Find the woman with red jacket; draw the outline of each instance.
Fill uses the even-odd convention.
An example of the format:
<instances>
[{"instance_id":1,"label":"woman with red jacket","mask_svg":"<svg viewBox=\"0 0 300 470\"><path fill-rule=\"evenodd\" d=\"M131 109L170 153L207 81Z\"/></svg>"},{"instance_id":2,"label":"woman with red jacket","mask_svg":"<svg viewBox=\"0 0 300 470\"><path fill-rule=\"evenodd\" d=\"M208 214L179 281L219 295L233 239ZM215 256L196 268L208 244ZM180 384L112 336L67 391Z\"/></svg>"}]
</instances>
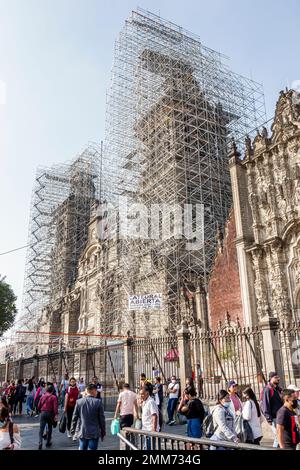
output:
<instances>
[{"instance_id":1,"label":"woman with red jacket","mask_svg":"<svg viewBox=\"0 0 300 470\"><path fill-rule=\"evenodd\" d=\"M64 407L64 412L66 413L67 421L67 434L70 439L72 437L70 433L71 424L74 410L76 403L80 393L76 383L76 378L72 377L69 382L69 386L66 393ZM76 437L74 435L73 440L76 440Z\"/></svg>"}]
</instances>

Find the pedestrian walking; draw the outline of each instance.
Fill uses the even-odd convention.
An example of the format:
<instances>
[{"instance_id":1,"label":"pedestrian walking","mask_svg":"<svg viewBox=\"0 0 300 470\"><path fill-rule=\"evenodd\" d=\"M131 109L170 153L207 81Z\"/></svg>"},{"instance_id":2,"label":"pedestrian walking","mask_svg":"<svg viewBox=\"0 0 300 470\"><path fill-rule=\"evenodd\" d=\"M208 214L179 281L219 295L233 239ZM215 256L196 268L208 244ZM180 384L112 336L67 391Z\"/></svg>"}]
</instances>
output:
<instances>
[{"instance_id":1,"label":"pedestrian walking","mask_svg":"<svg viewBox=\"0 0 300 470\"><path fill-rule=\"evenodd\" d=\"M43 381L39 381L39 385L40 384L37 389L34 398L34 408L36 412L35 418L39 416L39 410L38 408L39 402L41 398L46 392L46 383Z\"/></svg>"},{"instance_id":2,"label":"pedestrian walking","mask_svg":"<svg viewBox=\"0 0 300 470\"><path fill-rule=\"evenodd\" d=\"M155 385L154 383L153 393L155 400L156 403L161 413L162 410L163 400L164 395L163 392L163 386L161 383L161 379L158 375L155 379Z\"/></svg>"},{"instance_id":3,"label":"pedestrian walking","mask_svg":"<svg viewBox=\"0 0 300 470\"><path fill-rule=\"evenodd\" d=\"M54 388L53 384L48 385L45 393L41 397L38 404L38 411L41 413L40 418L39 443L38 449L40 450L42 449L43 437L46 424L47 426L46 447L51 447L52 443L51 439L52 435L53 422L58 420L58 400L54 392Z\"/></svg>"},{"instance_id":4,"label":"pedestrian walking","mask_svg":"<svg viewBox=\"0 0 300 470\"><path fill-rule=\"evenodd\" d=\"M150 388L146 385L141 388L140 393L141 404L142 412L142 430L145 431L160 432L159 419L159 410L157 405L153 397L150 393ZM151 448L151 437L145 437L145 446L144 444L145 449L150 450Z\"/></svg>"},{"instance_id":5,"label":"pedestrian walking","mask_svg":"<svg viewBox=\"0 0 300 470\"><path fill-rule=\"evenodd\" d=\"M171 425L175 424L174 415L178 401L179 393L179 383L178 383L175 375L174 374L171 378L171 382L168 386L168 388L166 392L168 395L168 403L167 407L168 417L168 421L167 425Z\"/></svg>"},{"instance_id":6,"label":"pedestrian walking","mask_svg":"<svg viewBox=\"0 0 300 470\"><path fill-rule=\"evenodd\" d=\"M218 396L218 400L217 405L212 411L213 422L214 432L211 438L212 441L224 441L239 442L234 426L234 421L235 417L231 409L231 401L229 393L225 390L220 390ZM210 448L212 450L226 450L226 448L212 445Z\"/></svg>"},{"instance_id":7,"label":"pedestrian walking","mask_svg":"<svg viewBox=\"0 0 300 470\"><path fill-rule=\"evenodd\" d=\"M85 384L84 379L82 376L79 380L78 385L78 387L80 394L81 397L84 392L86 388Z\"/></svg>"},{"instance_id":8,"label":"pedestrian walking","mask_svg":"<svg viewBox=\"0 0 300 470\"><path fill-rule=\"evenodd\" d=\"M65 397L67 390L69 386L69 376L67 372L64 376L64 377L61 382L60 389L61 402L61 406L63 409L65 402Z\"/></svg>"},{"instance_id":9,"label":"pedestrian walking","mask_svg":"<svg viewBox=\"0 0 300 470\"><path fill-rule=\"evenodd\" d=\"M12 380L5 393L6 393L6 395L10 411L13 412L13 405L14 407L16 389L15 382Z\"/></svg>"},{"instance_id":10,"label":"pedestrian walking","mask_svg":"<svg viewBox=\"0 0 300 470\"><path fill-rule=\"evenodd\" d=\"M245 441L248 443L259 445L263 435L262 430L261 421L262 423L262 416L258 401L254 392L250 386L243 391L243 396L246 400L242 411L242 417L248 422L253 434L253 441Z\"/></svg>"},{"instance_id":11,"label":"pedestrian walking","mask_svg":"<svg viewBox=\"0 0 300 470\"><path fill-rule=\"evenodd\" d=\"M95 375L92 379L91 384L92 382L95 386L96 385L97 390L97 394L96 398L101 399L101 394L103 390L102 384L100 383L99 382L97 377Z\"/></svg>"},{"instance_id":12,"label":"pedestrian walking","mask_svg":"<svg viewBox=\"0 0 300 470\"><path fill-rule=\"evenodd\" d=\"M295 390L285 389L282 394L284 404L278 411L276 417L276 423L279 446L282 449L292 450L296 450L297 444L300 444L300 436L299 421L298 416L296 410L298 405L296 393L293 391Z\"/></svg>"},{"instance_id":13,"label":"pedestrian walking","mask_svg":"<svg viewBox=\"0 0 300 470\"><path fill-rule=\"evenodd\" d=\"M227 385L229 395L231 401L230 408L233 414L236 415L240 414L242 412L243 406L241 401L238 395L238 384L233 380L232 380L228 382L228 387Z\"/></svg>"},{"instance_id":14,"label":"pedestrian walking","mask_svg":"<svg viewBox=\"0 0 300 470\"><path fill-rule=\"evenodd\" d=\"M26 391L26 388L24 387L22 379L19 379L17 383L16 389L15 392L14 403L13 410L13 414L16 415L18 410L19 415L23 414L22 413L22 409Z\"/></svg>"},{"instance_id":15,"label":"pedestrian walking","mask_svg":"<svg viewBox=\"0 0 300 470\"><path fill-rule=\"evenodd\" d=\"M205 411L202 402L197 397L195 388L192 386L188 386L184 391L186 403L182 406L181 411L186 417L188 422L187 431L188 437L196 438L200 438L202 435L202 425L205 415Z\"/></svg>"},{"instance_id":16,"label":"pedestrian walking","mask_svg":"<svg viewBox=\"0 0 300 470\"><path fill-rule=\"evenodd\" d=\"M277 437L276 417L278 410L282 407L283 403L281 395L282 389L279 387L280 379L279 375L275 372L269 372L269 380L268 384L264 388L262 394L262 401L261 405L263 413L267 421L271 425L274 437L273 447L277 448L279 445Z\"/></svg>"},{"instance_id":17,"label":"pedestrian walking","mask_svg":"<svg viewBox=\"0 0 300 470\"><path fill-rule=\"evenodd\" d=\"M134 421L134 411L138 420L139 415L137 401L137 394L129 389L131 388L128 383L124 383L123 390L119 395L115 411L114 418L115 420L120 412L120 428L127 427L131 427Z\"/></svg>"},{"instance_id":18,"label":"pedestrian walking","mask_svg":"<svg viewBox=\"0 0 300 470\"><path fill-rule=\"evenodd\" d=\"M31 415L32 417L34 405L34 398L36 391L36 389L32 379L29 379L28 382L26 401L26 411L27 415Z\"/></svg>"},{"instance_id":19,"label":"pedestrian walking","mask_svg":"<svg viewBox=\"0 0 300 470\"><path fill-rule=\"evenodd\" d=\"M71 434L75 434L75 431L78 433L79 441L79 450L97 450L100 437L102 442L105 436L105 419L102 400L97 399L97 386L91 382L86 388L86 396L78 399L76 403L72 419L71 428ZM79 428L77 432L76 429L79 421Z\"/></svg>"},{"instance_id":20,"label":"pedestrian walking","mask_svg":"<svg viewBox=\"0 0 300 470\"><path fill-rule=\"evenodd\" d=\"M67 434L70 439L72 436L70 432L72 418L74 411L76 403L79 397L79 390L77 386L76 380L73 376L69 382L69 386L65 397L64 412L66 413L67 421ZM74 433L73 440L76 440L76 437Z\"/></svg>"}]
</instances>

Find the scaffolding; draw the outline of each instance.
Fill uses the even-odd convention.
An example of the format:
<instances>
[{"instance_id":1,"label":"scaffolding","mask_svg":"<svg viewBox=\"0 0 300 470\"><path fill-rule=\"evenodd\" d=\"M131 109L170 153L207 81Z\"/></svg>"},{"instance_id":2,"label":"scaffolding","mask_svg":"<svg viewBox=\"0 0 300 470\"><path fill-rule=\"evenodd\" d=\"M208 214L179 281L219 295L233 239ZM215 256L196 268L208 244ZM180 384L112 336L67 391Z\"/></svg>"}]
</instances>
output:
<instances>
[{"instance_id":1,"label":"scaffolding","mask_svg":"<svg viewBox=\"0 0 300 470\"><path fill-rule=\"evenodd\" d=\"M52 167L41 167L37 170L31 203L31 207L28 244L25 272L22 312L17 318L14 330L18 328L24 330L37 330L36 338L41 325L41 316L44 307L49 308L64 296L68 290L72 289L77 277L78 262L87 241L88 226L93 205L99 196L100 179L99 168L101 157L101 150L99 145L95 143L90 143L85 150L69 163L53 165Z\"/></svg>"},{"instance_id":2,"label":"scaffolding","mask_svg":"<svg viewBox=\"0 0 300 470\"><path fill-rule=\"evenodd\" d=\"M115 44L111 82L107 97L106 128L103 167L103 185L102 200L113 201L121 212L135 204L143 204L151 215L152 207L166 205L172 210L178 206L203 204L204 241L198 250L187 249L186 240L170 235L167 239L138 236L117 236L118 267L110 273L108 265L105 272L110 274L109 293L105 287L107 276L103 278L103 296L101 305L103 331L109 333L129 330L135 334L152 335L172 331L186 316L184 289L194 292L199 286L206 289L210 270L215 254L217 229L223 229L232 203L230 178L228 166L228 147L233 138L242 149L246 135L250 135L266 120L263 91L260 84L232 72L229 68L225 56L204 46L197 36L151 13L139 9L131 13ZM163 294L163 307L157 310L128 310L128 296L155 293ZM119 218L114 231L120 231ZM130 219L139 217L133 212Z\"/></svg>"}]
</instances>

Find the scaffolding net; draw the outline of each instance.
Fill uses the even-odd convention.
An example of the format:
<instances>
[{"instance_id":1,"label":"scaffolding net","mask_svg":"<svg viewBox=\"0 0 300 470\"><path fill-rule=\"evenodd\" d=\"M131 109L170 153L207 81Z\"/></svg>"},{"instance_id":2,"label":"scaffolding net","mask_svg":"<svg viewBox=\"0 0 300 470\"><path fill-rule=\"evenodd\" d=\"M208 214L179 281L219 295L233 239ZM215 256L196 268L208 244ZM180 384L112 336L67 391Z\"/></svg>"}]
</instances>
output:
<instances>
[{"instance_id":1,"label":"scaffolding net","mask_svg":"<svg viewBox=\"0 0 300 470\"><path fill-rule=\"evenodd\" d=\"M204 46L197 36L151 13L139 9L131 13L115 44L111 83L107 94L106 132L103 165L102 201L113 201L120 212L113 233L117 233L117 267L112 270L107 266L102 286L103 331L112 332L129 330L136 334L157 335L172 331L184 319L190 320L187 299L198 289L206 288L209 274L215 254L217 229L223 229L232 203L230 178L228 166L228 147L233 138L242 149L246 135L266 121L263 91L260 84L232 72L227 64L227 59L219 53ZM177 236L184 213L179 211L187 205L202 205L203 239L197 248L188 249L186 238ZM137 303L148 294L159 294L163 300L158 309L128 308L128 296L136 296ZM124 213L135 227L137 233L121 225ZM171 233L166 235L160 228L167 217L170 217ZM191 219L192 227L197 217L193 211Z\"/></svg>"},{"instance_id":2,"label":"scaffolding net","mask_svg":"<svg viewBox=\"0 0 300 470\"><path fill-rule=\"evenodd\" d=\"M60 301L68 291L73 289L77 276L78 261L87 243L88 224L90 220L92 209L99 197L100 177L99 171L101 148L97 143L90 143L87 148L69 163L53 165L52 167L40 167L37 171L32 195L27 255L26 260L22 311L17 317L12 334L17 330L37 331L32 336L32 341L41 342L38 333L41 327L42 315L47 307L49 314L54 307L55 303ZM25 336L26 340L20 335L18 341L18 350L20 354L33 353L32 348L27 352L28 346L21 347L28 339L28 335Z\"/></svg>"}]
</instances>

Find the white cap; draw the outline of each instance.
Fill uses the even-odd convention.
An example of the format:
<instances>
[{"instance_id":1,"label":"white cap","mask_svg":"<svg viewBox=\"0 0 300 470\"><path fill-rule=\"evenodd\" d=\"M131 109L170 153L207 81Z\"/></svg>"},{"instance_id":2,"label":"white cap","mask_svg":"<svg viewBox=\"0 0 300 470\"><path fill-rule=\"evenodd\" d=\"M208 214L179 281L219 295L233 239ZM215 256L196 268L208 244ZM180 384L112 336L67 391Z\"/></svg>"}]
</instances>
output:
<instances>
[{"instance_id":1,"label":"white cap","mask_svg":"<svg viewBox=\"0 0 300 470\"><path fill-rule=\"evenodd\" d=\"M288 386L287 389L292 390L294 390L296 392L300 391L300 387L299 389L296 385L292 384Z\"/></svg>"}]
</instances>

